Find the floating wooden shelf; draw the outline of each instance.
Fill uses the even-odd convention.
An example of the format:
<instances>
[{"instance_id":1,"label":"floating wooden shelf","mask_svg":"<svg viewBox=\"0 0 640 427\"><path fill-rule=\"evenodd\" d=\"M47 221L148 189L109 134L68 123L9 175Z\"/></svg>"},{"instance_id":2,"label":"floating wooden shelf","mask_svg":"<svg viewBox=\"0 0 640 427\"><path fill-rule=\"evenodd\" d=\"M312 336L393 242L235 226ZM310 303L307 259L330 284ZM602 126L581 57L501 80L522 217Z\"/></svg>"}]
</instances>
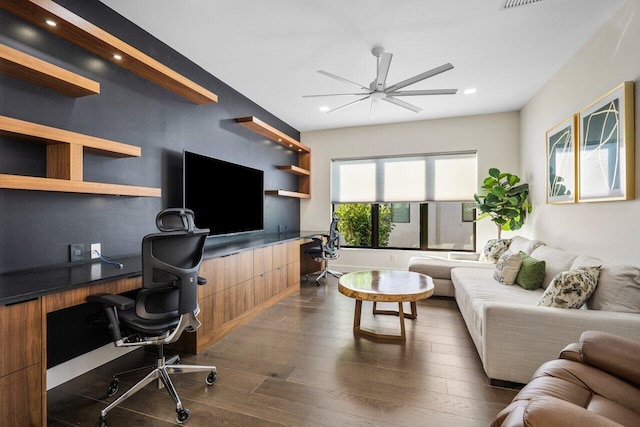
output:
<instances>
[{"instance_id":1,"label":"floating wooden shelf","mask_svg":"<svg viewBox=\"0 0 640 427\"><path fill-rule=\"evenodd\" d=\"M266 190L264 194L271 195L288 197L299 198L303 198L307 199L311 197L310 194L291 191L285 190Z\"/></svg>"},{"instance_id":2,"label":"floating wooden shelf","mask_svg":"<svg viewBox=\"0 0 640 427\"><path fill-rule=\"evenodd\" d=\"M139 147L55 128L7 117L0 116L0 135L35 142L47 144L47 158L46 165L47 177L40 177L0 174L0 188L81 193L161 197L161 190L156 188L89 182L83 182L83 153L88 152L100 155L114 157L140 157L142 151Z\"/></svg>"},{"instance_id":3,"label":"floating wooden shelf","mask_svg":"<svg viewBox=\"0 0 640 427\"><path fill-rule=\"evenodd\" d=\"M34 57L4 45L0 44L0 73L32 83L39 86L54 90L65 95L73 97L79 97L96 94L100 93L100 84L94 81Z\"/></svg>"},{"instance_id":4,"label":"floating wooden shelf","mask_svg":"<svg viewBox=\"0 0 640 427\"><path fill-rule=\"evenodd\" d=\"M278 169L290 173L301 176L309 176L311 172L307 170L294 165L285 165L283 166L278 166Z\"/></svg>"},{"instance_id":5,"label":"floating wooden shelf","mask_svg":"<svg viewBox=\"0 0 640 427\"><path fill-rule=\"evenodd\" d=\"M244 117L236 119L238 123L264 136L269 139L295 151L304 152L310 152L310 148L304 145L282 132L255 117L249 116L251 117Z\"/></svg>"},{"instance_id":6,"label":"floating wooden shelf","mask_svg":"<svg viewBox=\"0 0 640 427\"><path fill-rule=\"evenodd\" d=\"M275 190L267 190L264 194L271 195L299 198L310 198L310 156L311 152L310 148L302 144L298 141L271 126L255 117L252 116L235 119L238 123L265 137L282 145L298 152L298 166L294 165L290 165L276 166L282 171L299 176L299 191Z\"/></svg>"},{"instance_id":7,"label":"floating wooden shelf","mask_svg":"<svg viewBox=\"0 0 640 427\"><path fill-rule=\"evenodd\" d=\"M1 8L52 33L136 74L199 105L217 102L217 95L197 84L112 35L54 2L50 0L1 0L0 4ZM45 22L49 19L53 21L58 25L52 27ZM120 55L121 59L114 59L116 54Z\"/></svg>"}]
</instances>

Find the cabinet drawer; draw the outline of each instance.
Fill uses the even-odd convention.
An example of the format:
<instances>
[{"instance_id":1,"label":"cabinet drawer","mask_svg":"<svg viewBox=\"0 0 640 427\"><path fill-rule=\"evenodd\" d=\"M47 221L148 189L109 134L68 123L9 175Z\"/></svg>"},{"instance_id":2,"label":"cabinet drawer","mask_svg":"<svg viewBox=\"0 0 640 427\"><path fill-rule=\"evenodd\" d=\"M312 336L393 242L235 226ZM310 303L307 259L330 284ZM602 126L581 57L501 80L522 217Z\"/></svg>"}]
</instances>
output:
<instances>
[{"instance_id":1,"label":"cabinet drawer","mask_svg":"<svg viewBox=\"0 0 640 427\"><path fill-rule=\"evenodd\" d=\"M40 362L42 353L42 312L41 299L5 306L0 306L0 336L2 340L0 347L0 377L4 376Z\"/></svg>"},{"instance_id":2,"label":"cabinet drawer","mask_svg":"<svg viewBox=\"0 0 640 427\"><path fill-rule=\"evenodd\" d=\"M0 378L0 424L4 426L18 427L25 426L38 426L42 424L42 405L43 401L42 366L41 362Z\"/></svg>"}]
</instances>

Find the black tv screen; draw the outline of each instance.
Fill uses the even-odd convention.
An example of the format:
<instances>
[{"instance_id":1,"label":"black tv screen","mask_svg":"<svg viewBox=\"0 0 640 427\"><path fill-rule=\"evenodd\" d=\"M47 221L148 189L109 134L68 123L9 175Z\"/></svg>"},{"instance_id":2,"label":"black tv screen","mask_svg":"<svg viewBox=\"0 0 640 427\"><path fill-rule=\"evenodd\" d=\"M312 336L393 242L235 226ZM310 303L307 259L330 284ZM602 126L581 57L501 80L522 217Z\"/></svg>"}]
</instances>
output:
<instances>
[{"instance_id":1,"label":"black tv screen","mask_svg":"<svg viewBox=\"0 0 640 427\"><path fill-rule=\"evenodd\" d=\"M221 160L187 151L184 151L184 159L183 168L184 176L183 183L184 207L193 210L195 217L195 223L198 228L209 228L209 235L218 235L240 233L262 230L264 226L263 218L264 206L264 171Z\"/></svg>"}]
</instances>

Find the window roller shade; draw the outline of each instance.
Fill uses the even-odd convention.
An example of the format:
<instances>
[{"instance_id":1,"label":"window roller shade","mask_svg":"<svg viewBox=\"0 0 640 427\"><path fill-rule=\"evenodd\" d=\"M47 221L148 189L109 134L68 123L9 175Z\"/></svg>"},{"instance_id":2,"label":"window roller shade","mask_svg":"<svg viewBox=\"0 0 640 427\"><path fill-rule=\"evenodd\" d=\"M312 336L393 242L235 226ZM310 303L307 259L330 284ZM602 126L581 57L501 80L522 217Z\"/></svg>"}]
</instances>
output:
<instances>
[{"instance_id":1,"label":"window roller shade","mask_svg":"<svg viewBox=\"0 0 640 427\"><path fill-rule=\"evenodd\" d=\"M473 201L473 196L477 191L477 162L475 153L442 154L381 158L338 160L332 161L331 170L331 203L383 203L445 201Z\"/></svg>"}]
</instances>

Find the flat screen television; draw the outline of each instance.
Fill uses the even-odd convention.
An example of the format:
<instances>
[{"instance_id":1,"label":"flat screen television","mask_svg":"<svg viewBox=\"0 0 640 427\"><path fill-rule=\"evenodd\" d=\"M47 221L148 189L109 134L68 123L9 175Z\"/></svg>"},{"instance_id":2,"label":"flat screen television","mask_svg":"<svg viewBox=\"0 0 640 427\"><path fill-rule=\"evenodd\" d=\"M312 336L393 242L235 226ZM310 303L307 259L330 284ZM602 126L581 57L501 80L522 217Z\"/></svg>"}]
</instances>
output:
<instances>
[{"instance_id":1,"label":"flat screen television","mask_svg":"<svg viewBox=\"0 0 640 427\"><path fill-rule=\"evenodd\" d=\"M198 228L209 228L209 236L242 233L262 230L264 226L264 171L190 152L185 150L183 158L183 187L184 207L193 210L195 217L195 223Z\"/></svg>"}]
</instances>

